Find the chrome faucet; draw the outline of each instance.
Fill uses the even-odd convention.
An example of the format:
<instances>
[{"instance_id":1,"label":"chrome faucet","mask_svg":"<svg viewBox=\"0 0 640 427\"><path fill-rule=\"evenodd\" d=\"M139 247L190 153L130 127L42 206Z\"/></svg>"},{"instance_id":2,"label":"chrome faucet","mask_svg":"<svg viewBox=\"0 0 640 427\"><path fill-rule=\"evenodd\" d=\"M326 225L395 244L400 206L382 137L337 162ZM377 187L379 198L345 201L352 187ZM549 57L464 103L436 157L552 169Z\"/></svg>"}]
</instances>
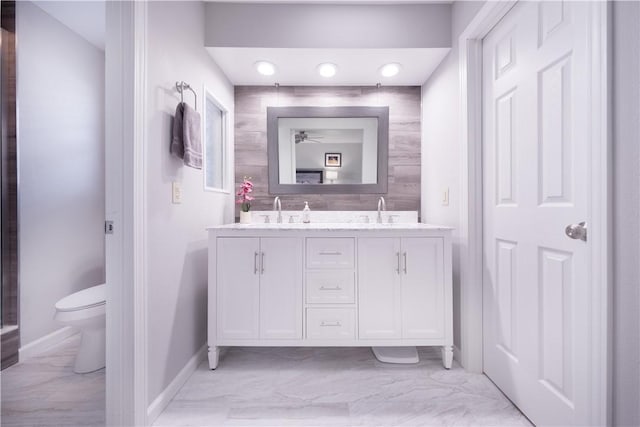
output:
<instances>
[{"instance_id":1,"label":"chrome faucet","mask_svg":"<svg viewBox=\"0 0 640 427\"><path fill-rule=\"evenodd\" d=\"M282 223L281 203L279 195L274 198L273 206L273 210L275 211L278 210L277 223Z\"/></svg>"},{"instance_id":2,"label":"chrome faucet","mask_svg":"<svg viewBox=\"0 0 640 427\"><path fill-rule=\"evenodd\" d=\"M377 223L382 223L382 216L381 212L384 211L386 211L386 203L384 197L380 196L379 201L378 199L378 204L377 208L378 212L377 219Z\"/></svg>"}]
</instances>

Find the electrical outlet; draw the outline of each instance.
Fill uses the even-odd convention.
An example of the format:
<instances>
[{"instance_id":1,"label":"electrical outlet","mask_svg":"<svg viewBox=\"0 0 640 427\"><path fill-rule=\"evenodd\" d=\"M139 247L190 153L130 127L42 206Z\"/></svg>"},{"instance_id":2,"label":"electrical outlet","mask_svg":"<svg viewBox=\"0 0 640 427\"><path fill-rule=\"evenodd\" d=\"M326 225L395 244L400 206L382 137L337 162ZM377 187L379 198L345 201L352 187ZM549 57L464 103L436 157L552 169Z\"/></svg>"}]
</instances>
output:
<instances>
[{"instance_id":1,"label":"electrical outlet","mask_svg":"<svg viewBox=\"0 0 640 427\"><path fill-rule=\"evenodd\" d=\"M442 206L448 206L449 204L449 189L447 186L442 192L442 202L441 200Z\"/></svg>"},{"instance_id":2,"label":"electrical outlet","mask_svg":"<svg viewBox=\"0 0 640 427\"><path fill-rule=\"evenodd\" d=\"M173 182L172 183L172 203L175 204L181 204L182 202L182 190L181 183L176 181L175 181Z\"/></svg>"}]
</instances>

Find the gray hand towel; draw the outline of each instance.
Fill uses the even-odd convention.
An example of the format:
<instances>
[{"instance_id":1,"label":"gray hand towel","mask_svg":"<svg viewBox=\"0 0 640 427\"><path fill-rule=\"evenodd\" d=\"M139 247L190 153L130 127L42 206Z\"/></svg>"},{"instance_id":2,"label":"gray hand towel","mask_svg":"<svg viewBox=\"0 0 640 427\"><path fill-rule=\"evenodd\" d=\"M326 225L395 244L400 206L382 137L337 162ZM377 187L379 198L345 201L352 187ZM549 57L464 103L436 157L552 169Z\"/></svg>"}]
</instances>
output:
<instances>
[{"instance_id":1,"label":"gray hand towel","mask_svg":"<svg viewBox=\"0 0 640 427\"><path fill-rule=\"evenodd\" d=\"M201 121L200 114L187 104L184 104L183 130L184 150L184 161L185 165L198 169L202 169L202 161L203 153L201 139Z\"/></svg>"},{"instance_id":2,"label":"gray hand towel","mask_svg":"<svg viewBox=\"0 0 640 427\"><path fill-rule=\"evenodd\" d=\"M178 103L175 114L173 124L172 135L172 139L170 147L170 152L178 157L182 159L184 158L184 151L183 128L184 103Z\"/></svg>"},{"instance_id":3,"label":"gray hand towel","mask_svg":"<svg viewBox=\"0 0 640 427\"><path fill-rule=\"evenodd\" d=\"M198 169L202 169L202 161L201 124L200 114L186 103L179 103L176 109L176 113L174 121L173 134L171 146L171 152L179 157L184 159L184 165Z\"/></svg>"}]
</instances>

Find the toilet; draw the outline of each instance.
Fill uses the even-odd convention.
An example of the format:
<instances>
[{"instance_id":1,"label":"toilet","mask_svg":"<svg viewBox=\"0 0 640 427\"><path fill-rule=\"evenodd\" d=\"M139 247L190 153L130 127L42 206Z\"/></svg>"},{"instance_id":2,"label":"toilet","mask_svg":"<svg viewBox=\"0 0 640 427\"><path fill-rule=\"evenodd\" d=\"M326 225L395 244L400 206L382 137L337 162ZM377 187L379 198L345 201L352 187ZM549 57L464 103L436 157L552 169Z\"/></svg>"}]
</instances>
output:
<instances>
[{"instance_id":1,"label":"toilet","mask_svg":"<svg viewBox=\"0 0 640 427\"><path fill-rule=\"evenodd\" d=\"M56 312L54 319L64 325L76 328L81 331L81 342L75 360L74 372L79 373L88 373L105 367L106 353L106 284L101 284L76 292L61 299L55 304Z\"/></svg>"}]
</instances>

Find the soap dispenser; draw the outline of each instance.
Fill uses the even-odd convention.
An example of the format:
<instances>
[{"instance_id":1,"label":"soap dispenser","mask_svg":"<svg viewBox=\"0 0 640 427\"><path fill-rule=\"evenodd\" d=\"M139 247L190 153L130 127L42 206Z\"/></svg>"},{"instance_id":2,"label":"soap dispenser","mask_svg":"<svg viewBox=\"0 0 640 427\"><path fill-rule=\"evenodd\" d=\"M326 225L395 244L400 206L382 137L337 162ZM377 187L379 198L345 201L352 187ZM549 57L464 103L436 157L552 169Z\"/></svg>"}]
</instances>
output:
<instances>
[{"instance_id":1,"label":"soap dispenser","mask_svg":"<svg viewBox=\"0 0 640 427\"><path fill-rule=\"evenodd\" d=\"M303 209L302 218L302 222L305 223L310 223L310 209L307 201L305 201L305 205Z\"/></svg>"}]
</instances>

